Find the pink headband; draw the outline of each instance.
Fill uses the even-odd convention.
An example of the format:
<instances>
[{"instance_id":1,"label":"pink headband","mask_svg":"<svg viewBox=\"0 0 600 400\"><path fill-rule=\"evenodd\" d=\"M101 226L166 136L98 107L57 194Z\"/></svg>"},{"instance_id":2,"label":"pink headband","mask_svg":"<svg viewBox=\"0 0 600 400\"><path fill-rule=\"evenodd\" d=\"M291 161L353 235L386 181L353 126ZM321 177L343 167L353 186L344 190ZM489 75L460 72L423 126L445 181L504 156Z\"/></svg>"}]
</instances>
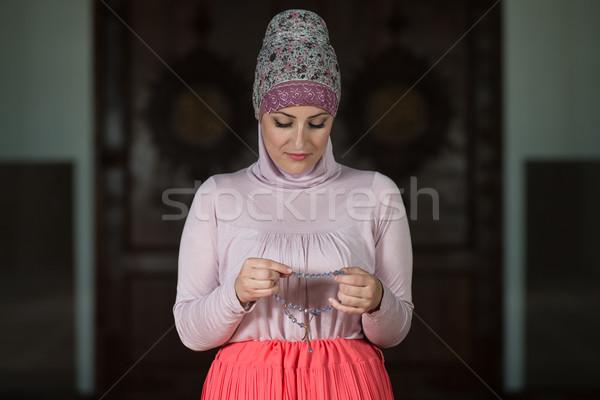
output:
<instances>
[{"instance_id":1,"label":"pink headband","mask_svg":"<svg viewBox=\"0 0 600 400\"><path fill-rule=\"evenodd\" d=\"M335 116L338 105L337 98L334 91L327 86L320 83L309 81L295 81L282 83L273 87L267 92L262 101L259 113L259 122L263 114L292 106L308 105L320 107Z\"/></svg>"}]
</instances>

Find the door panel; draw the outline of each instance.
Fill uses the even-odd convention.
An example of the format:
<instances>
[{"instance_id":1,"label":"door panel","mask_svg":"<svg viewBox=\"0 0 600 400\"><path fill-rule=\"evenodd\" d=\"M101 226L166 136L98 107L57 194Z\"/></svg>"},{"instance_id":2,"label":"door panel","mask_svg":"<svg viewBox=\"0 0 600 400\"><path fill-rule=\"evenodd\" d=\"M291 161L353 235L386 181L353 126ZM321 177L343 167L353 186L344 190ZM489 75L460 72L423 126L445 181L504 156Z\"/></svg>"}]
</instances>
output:
<instances>
[{"instance_id":1,"label":"door panel","mask_svg":"<svg viewBox=\"0 0 600 400\"><path fill-rule=\"evenodd\" d=\"M386 364L398 398L433 398L454 395L461 398L491 394L462 361L499 392L501 372L501 105L500 7L494 8L463 38L459 40L494 3L486 0L438 1L408 3L381 0L374 3L354 2L338 8L319 1L303 2L302 7L314 10L326 19L342 71L344 90L332 136L337 161L357 168L378 170L391 177L403 191L415 250L413 293L416 313L411 331L405 341L393 349L385 349ZM213 174L238 170L256 160L256 127L250 99L256 58L268 20L287 5L282 2L237 2L235 10L226 2L116 0L96 3L95 24L96 39L98 240L98 390L104 392L122 377L111 392L124 398L189 398L198 396L215 351L196 353L183 347L174 328L171 308L175 299L178 243L187 209L199 184ZM194 93L210 104L231 130L215 119Z\"/></svg>"}]
</instances>

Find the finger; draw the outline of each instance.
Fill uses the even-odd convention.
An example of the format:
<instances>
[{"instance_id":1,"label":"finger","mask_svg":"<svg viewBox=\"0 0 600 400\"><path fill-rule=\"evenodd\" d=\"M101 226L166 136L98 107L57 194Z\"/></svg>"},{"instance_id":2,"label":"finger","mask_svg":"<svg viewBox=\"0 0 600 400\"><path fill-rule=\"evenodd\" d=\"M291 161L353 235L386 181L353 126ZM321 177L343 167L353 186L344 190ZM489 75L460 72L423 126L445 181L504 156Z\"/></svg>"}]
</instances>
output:
<instances>
[{"instance_id":1,"label":"finger","mask_svg":"<svg viewBox=\"0 0 600 400\"><path fill-rule=\"evenodd\" d=\"M341 283L339 287L339 293L343 294L350 297L361 298L368 298L369 292L367 286L357 286L345 284Z\"/></svg>"},{"instance_id":2,"label":"finger","mask_svg":"<svg viewBox=\"0 0 600 400\"><path fill-rule=\"evenodd\" d=\"M336 282L354 286L359 286L363 287L368 285L372 275L365 273L346 273L342 275L339 275L334 278Z\"/></svg>"},{"instance_id":3,"label":"finger","mask_svg":"<svg viewBox=\"0 0 600 400\"><path fill-rule=\"evenodd\" d=\"M278 286L274 286L273 288L267 289L257 289L252 291L252 297L256 300L260 298L269 297L278 292Z\"/></svg>"},{"instance_id":4,"label":"finger","mask_svg":"<svg viewBox=\"0 0 600 400\"><path fill-rule=\"evenodd\" d=\"M359 315L363 313L361 309L344 304L341 304L340 302L333 298L329 298L329 301L333 308L344 313L352 315Z\"/></svg>"},{"instance_id":5,"label":"finger","mask_svg":"<svg viewBox=\"0 0 600 400\"><path fill-rule=\"evenodd\" d=\"M249 277L252 279L259 280L278 280L281 276L281 274L275 270L263 268L253 268L253 269Z\"/></svg>"},{"instance_id":6,"label":"finger","mask_svg":"<svg viewBox=\"0 0 600 400\"><path fill-rule=\"evenodd\" d=\"M267 269L272 270L277 272L281 275L286 277L291 275L292 269L288 266L269 259L262 259L261 267Z\"/></svg>"},{"instance_id":7,"label":"finger","mask_svg":"<svg viewBox=\"0 0 600 400\"><path fill-rule=\"evenodd\" d=\"M279 284L277 280L253 280L250 284L252 288L251 290L255 290L268 289L272 288Z\"/></svg>"},{"instance_id":8,"label":"finger","mask_svg":"<svg viewBox=\"0 0 600 400\"><path fill-rule=\"evenodd\" d=\"M241 303L245 303L256 300L262 297L271 296L279 291L279 286L278 281L259 281L248 279L243 279L236 283L236 294Z\"/></svg>"},{"instance_id":9,"label":"finger","mask_svg":"<svg viewBox=\"0 0 600 400\"><path fill-rule=\"evenodd\" d=\"M343 304L350 307L360 308L364 308L367 304L368 301L366 299L359 297L348 295L340 291L337 294L337 301L338 301Z\"/></svg>"},{"instance_id":10,"label":"finger","mask_svg":"<svg viewBox=\"0 0 600 400\"><path fill-rule=\"evenodd\" d=\"M340 273L341 272L343 271L345 275L362 274L369 274L368 272L363 269L359 267L354 266L352 267L345 267L340 269Z\"/></svg>"}]
</instances>

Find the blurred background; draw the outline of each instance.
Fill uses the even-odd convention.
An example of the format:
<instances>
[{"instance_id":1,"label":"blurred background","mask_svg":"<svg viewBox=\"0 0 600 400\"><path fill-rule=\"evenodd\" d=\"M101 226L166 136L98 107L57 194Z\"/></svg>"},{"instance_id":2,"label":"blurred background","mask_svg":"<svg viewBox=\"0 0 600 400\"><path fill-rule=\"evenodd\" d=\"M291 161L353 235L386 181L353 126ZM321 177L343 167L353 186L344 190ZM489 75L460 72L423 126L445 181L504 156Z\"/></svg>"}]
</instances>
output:
<instances>
[{"instance_id":1,"label":"blurred background","mask_svg":"<svg viewBox=\"0 0 600 400\"><path fill-rule=\"evenodd\" d=\"M332 135L336 157L342 164L385 172L404 191L415 254L413 291L416 314L408 338L397 347L383 350L397 399L600 399L597 332L600 327L600 264L596 252L600 234L600 133L599 127L600 2L593 0L453 0L345 2L295 1L233 2L210 0L0 0L0 332L0 399L197 399L215 351L195 353L181 345L173 325L178 240L194 191L209 175L241 169L256 160L256 124L250 99L255 63L268 20L289 7L317 11L327 23L342 73L342 100Z\"/></svg>"}]
</instances>

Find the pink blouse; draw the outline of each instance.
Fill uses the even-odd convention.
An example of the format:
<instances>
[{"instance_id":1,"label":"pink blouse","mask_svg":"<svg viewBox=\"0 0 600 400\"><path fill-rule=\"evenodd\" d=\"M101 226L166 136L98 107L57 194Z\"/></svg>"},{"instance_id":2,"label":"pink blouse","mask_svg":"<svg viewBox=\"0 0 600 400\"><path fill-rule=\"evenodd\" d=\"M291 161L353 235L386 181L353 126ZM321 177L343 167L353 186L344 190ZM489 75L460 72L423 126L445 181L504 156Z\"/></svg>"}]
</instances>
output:
<instances>
[{"instance_id":1,"label":"pink blouse","mask_svg":"<svg viewBox=\"0 0 600 400\"><path fill-rule=\"evenodd\" d=\"M365 338L381 348L395 346L404 339L410 327L413 307L411 295L412 260L411 242L405 210L398 188L392 180L376 172L359 171L334 163L332 156L315 167L324 178L297 185L285 185L286 178L268 162L261 142L261 159L250 167L231 174L217 175L207 180L196 193L181 238L177 295L174 311L176 326L183 344L194 350L206 350L231 342L272 340L301 341L306 331L290 321L284 313L284 306L274 297L262 298L244 309L237 300L234 284L244 260L250 257L267 258L289 266L298 273L323 273L349 266L357 266L375 275L382 282L384 291L380 307L376 312L360 315L349 315L332 309L315 316L310 325L311 339L345 338L352 339ZM293 304L313 309L327 306L329 297L337 297L338 285L330 278L303 279L291 277L280 279L280 296ZM294 310L298 322L308 321L307 315Z\"/></svg>"}]
</instances>

